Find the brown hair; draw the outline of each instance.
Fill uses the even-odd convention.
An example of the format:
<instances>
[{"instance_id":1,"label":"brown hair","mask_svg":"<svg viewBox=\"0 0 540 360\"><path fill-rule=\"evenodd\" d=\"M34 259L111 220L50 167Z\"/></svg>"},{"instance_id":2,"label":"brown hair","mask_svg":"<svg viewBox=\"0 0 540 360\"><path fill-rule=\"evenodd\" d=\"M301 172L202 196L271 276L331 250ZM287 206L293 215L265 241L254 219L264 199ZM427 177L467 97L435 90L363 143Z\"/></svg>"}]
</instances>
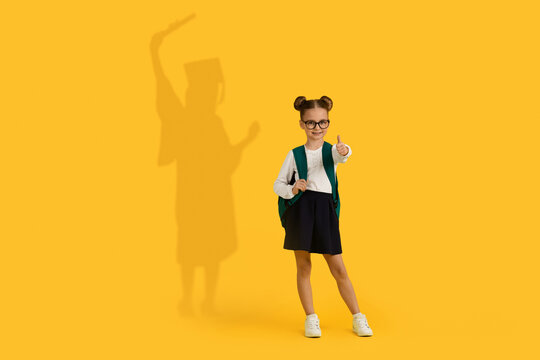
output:
<instances>
[{"instance_id":1,"label":"brown hair","mask_svg":"<svg viewBox=\"0 0 540 360\"><path fill-rule=\"evenodd\" d=\"M294 108L300 112L300 116L302 120L305 110L315 108L317 107L324 108L328 111L332 110L333 105L333 101L327 96L323 96L319 99L306 100L306 96L298 96L294 102Z\"/></svg>"}]
</instances>

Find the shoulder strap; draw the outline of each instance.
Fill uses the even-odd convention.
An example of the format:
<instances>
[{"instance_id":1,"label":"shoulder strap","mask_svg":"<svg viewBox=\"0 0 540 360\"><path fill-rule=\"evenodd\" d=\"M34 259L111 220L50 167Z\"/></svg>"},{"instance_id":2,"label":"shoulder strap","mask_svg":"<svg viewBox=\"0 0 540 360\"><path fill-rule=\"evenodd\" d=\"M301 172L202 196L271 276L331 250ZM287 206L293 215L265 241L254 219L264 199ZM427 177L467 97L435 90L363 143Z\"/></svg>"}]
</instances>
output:
<instances>
[{"instance_id":1,"label":"shoulder strap","mask_svg":"<svg viewBox=\"0 0 540 360\"><path fill-rule=\"evenodd\" d=\"M293 149L293 153L298 171L299 178L303 179L307 179L307 158L303 144ZM278 197L278 210L281 221L282 226L285 227L284 218L285 211L301 197L303 193L302 191L298 191L298 192L293 198L289 199L285 199L279 196ZM289 185L295 184L294 169Z\"/></svg>"},{"instance_id":2,"label":"shoulder strap","mask_svg":"<svg viewBox=\"0 0 540 360\"><path fill-rule=\"evenodd\" d=\"M337 175L335 172L335 166L332 154L332 145L325 141L323 145L323 161L324 167L330 182L332 186L332 190L334 207L339 220L340 212L340 199L338 189L338 182Z\"/></svg>"},{"instance_id":3,"label":"shoulder strap","mask_svg":"<svg viewBox=\"0 0 540 360\"><path fill-rule=\"evenodd\" d=\"M337 181L335 173L334 162L332 154L332 145L325 141L323 145L322 154L324 167L330 182L332 186L332 190L334 202L338 201L337 200Z\"/></svg>"},{"instance_id":4,"label":"shoulder strap","mask_svg":"<svg viewBox=\"0 0 540 360\"><path fill-rule=\"evenodd\" d=\"M299 179L303 179L307 180L307 174L308 170L307 165L307 159L305 150L304 145L301 145L293 149L293 152L296 164L298 171Z\"/></svg>"}]
</instances>

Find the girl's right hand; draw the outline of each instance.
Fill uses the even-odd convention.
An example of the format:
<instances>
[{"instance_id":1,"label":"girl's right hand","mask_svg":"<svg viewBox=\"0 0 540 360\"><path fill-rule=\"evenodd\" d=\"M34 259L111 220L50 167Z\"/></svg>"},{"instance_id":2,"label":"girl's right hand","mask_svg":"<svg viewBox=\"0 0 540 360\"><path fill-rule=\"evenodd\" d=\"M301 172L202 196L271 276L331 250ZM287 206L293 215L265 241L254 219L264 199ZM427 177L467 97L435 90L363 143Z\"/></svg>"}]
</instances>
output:
<instances>
[{"instance_id":1,"label":"girl's right hand","mask_svg":"<svg viewBox=\"0 0 540 360\"><path fill-rule=\"evenodd\" d=\"M300 180L296 181L292 189L292 193L295 195L297 194L299 190L305 191L307 186L308 181L304 179L298 179Z\"/></svg>"}]
</instances>

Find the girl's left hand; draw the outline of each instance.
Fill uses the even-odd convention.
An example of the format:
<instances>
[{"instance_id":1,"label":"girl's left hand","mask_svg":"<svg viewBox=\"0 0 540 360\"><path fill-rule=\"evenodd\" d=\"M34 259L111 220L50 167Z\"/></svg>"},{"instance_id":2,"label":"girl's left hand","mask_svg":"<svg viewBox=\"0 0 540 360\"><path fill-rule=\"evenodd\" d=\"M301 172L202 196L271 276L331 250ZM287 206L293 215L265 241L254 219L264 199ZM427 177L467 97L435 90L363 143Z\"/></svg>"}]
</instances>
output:
<instances>
[{"instance_id":1,"label":"girl's left hand","mask_svg":"<svg viewBox=\"0 0 540 360\"><path fill-rule=\"evenodd\" d=\"M337 135L337 139L338 141L336 145L336 148L339 154L343 156L347 155L349 151L348 147L342 142L341 143L340 135Z\"/></svg>"}]
</instances>

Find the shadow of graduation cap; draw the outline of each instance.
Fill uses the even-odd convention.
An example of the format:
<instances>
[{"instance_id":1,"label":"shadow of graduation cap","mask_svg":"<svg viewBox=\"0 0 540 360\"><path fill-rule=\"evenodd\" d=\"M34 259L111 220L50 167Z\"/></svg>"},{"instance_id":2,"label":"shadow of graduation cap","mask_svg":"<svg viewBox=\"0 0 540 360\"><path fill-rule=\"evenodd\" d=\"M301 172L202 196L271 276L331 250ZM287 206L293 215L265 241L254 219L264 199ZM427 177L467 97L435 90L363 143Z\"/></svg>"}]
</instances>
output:
<instances>
[{"instance_id":1,"label":"shadow of graduation cap","mask_svg":"<svg viewBox=\"0 0 540 360\"><path fill-rule=\"evenodd\" d=\"M221 94L219 102L221 103L224 97L224 80L219 58L211 58L189 62L184 64L187 78L188 86L199 86L207 84L210 85L216 84L221 82L222 84Z\"/></svg>"}]
</instances>

